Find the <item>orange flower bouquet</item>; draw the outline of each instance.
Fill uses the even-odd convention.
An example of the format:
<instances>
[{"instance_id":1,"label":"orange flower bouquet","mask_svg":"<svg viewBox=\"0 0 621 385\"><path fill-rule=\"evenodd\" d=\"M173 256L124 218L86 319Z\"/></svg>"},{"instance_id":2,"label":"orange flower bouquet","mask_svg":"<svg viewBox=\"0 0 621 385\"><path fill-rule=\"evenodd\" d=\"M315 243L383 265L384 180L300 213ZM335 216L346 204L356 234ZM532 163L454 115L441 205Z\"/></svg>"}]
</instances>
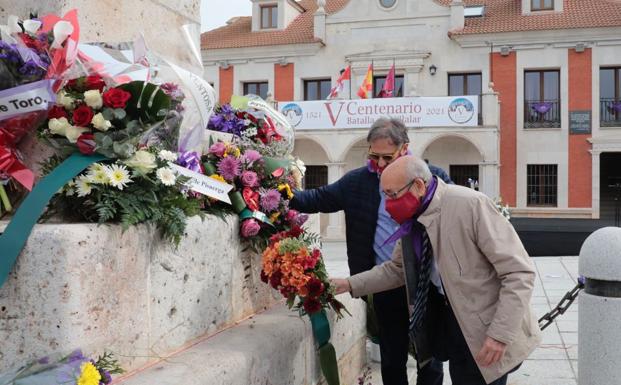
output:
<instances>
[{"instance_id":1,"label":"orange flower bouquet","mask_svg":"<svg viewBox=\"0 0 621 385\"><path fill-rule=\"evenodd\" d=\"M325 308L332 308L340 318L343 311L349 313L341 302L334 298L334 289L330 284L320 250L312 245L316 242L316 237L305 232L300 227L295 227L291 230L280 232L271 237L268 246L264 251L262 257L262 266L261 279L280 292L286 298L289 307L299 310L302 315L306 314L311 315L320 311Z\"/></svg>"}]
</instances>

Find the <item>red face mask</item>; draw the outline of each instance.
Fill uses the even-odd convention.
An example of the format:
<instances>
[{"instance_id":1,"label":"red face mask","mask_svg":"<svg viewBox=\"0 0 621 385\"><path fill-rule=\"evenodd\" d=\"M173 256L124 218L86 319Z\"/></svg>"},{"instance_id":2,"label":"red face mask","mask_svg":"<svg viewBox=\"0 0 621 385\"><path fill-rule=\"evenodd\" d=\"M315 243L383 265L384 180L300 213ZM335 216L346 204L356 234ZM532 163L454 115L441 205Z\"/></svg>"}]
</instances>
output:
<instances>
[{"instance_id":1,"label":"red face mask","mask_svg":"<svg viewBox=\"0 0 621 385\"><path fill-rule=\"evenodd\" d=\"M415 196L410 192L407 192L401 197L394 199L386 199L385 204L385 209L389 214L398 224L402 224L415 215L418 211L421 204L420 199Z\"/></svg>"}]
</instances>

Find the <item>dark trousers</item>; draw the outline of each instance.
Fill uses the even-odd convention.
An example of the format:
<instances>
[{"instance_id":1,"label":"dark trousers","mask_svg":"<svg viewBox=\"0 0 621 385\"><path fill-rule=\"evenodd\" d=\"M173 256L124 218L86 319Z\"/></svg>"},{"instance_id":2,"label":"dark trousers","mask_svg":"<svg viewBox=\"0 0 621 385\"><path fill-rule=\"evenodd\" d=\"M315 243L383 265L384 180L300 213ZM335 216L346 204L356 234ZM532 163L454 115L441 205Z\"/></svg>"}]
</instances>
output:
<instances>
[{"instance_id":1,"label":"dark trousers","mask_svg":"<svg viewBox=\"0 0 621 385\"><path fill-rule=\"evenodd\" d=\"M430 290L429 301L440 301L443 305L437 319L438 328L435 334L437 344L435 348L434 356L440 359L449 361L449 369L452 385L487 385L468 347L455 316L451 308L441 295L434 290ZM508 374L505 375L488 385L506 385ZM511 371L517 370L517 367Z\"/></svg>"},{"instance_id":2,"label":"dark trousers","mask_svg":"<svg viewBox=\"0 0 621 385\"><path fill-rule=\"evenodd\" d=\"M379 329L382 380L384 385L408 385L406 364L408 359L409 347L408 329L409 325L409 317L405 287L373 294L373 302ZM441 361L433 360L431 362L418 370L417 385L441 385L443 380L443 365Z\"/></svg>"}]
</instances>

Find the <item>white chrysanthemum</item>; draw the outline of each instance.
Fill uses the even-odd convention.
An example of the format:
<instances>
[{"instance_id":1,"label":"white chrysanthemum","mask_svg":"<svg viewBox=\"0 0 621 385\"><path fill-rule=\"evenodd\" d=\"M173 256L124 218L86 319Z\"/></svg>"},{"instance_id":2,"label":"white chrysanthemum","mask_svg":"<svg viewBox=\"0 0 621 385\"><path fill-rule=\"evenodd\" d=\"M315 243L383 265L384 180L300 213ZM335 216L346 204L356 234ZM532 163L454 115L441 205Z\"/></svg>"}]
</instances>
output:
<instances>
[{"instance_id":1,"label":"white chrysanthemum","mask_svg":"<svg viewBox=\"0 0 621 385\"><path fill-rule=\"evenodd\" d=\"M64 188L64 192L66 196L71 196L75 195L75 190L76 184L73 180L69 182L67 184L61 191L63 191Z\"/></svg>"},{"instance_id":2,"label":"white chrysanthemum","mask_svg":"<svg viewBox=\"0 0 621 385\"><path fill-rule=\"evenodd\" d=\"M65 91L60 91L57 95L56 103L62 105L65 109L69 110L73 110L75 107L75 99L67 95Z\"/></svg>"},{"instance_id":3,"label":"white chrysanthemum","mask_svg":"<svg viewBox=\"0 0 621 385\"><path fill-rule=\"evenodd\" d=\"M145 175L157 167L155 155L147 151L143 150L139 150L129 159L124 162L127 165L139 173Z\"/></svg>"},{"instance_id":4,"label":"white chrysanthemum","mask_svg":"<svg viewBox=\"0 0 621 385\"><path fill-rule=\"evenodd\" d=\"M173 162L177 160L177 154L174 152L166 150L163 150L158 153L158 156L161 160L166 161Z\"/></svg>"},{"instance_id":5,"label":"white chrysanthemum","mask_svg":"<svg viewBox=\"0 0 621 385\"><path fill-rule=\"evenodd\" d=\"M87 175L88 179L91 184L109 184L110 180L106 171L106 167L99 163L94 163L89 169Z\"/></svg>"},{"instance_id":6,"label":"white chrysanthemum","mask_svg":"<svg viewBox=\"0 0 621 385\"><path fill-rule=\"evenodd\" d=\"M48 127L51 133L57 135L65 136L66 134L66 129L71 126L67 118L63 117L59 118L54 118L50 119L48 123Z\"/></svg>"},{"instance_id":7,"label":"white chrysanthemum","mask_svg":"<svg viewBox=\"0 0 621 385\"><path fill-rule=\"evenodd\" d=\"M76 181L77 196L79 197L83 197L89 195L92 191L92 187L88 177L84 175L77 178Z\"/></svg>"},{"instance_id":8,"label":"white chrysanthemum","mask_svg":"<svg viewBox=\"0 0 621 385\"><path fill-rule=\"evenodd\" d=\"M103 100L100 92L96 89L92 90L89 90L85 92L84 93L84 101L86 104L88 106L95 109L100 109L103 105Z\"/></svg>"},{"instance_id":9,"label":"white chrysanthemum","mask_svg":"<svg viewBox=\"0 0 621 385\"><path fill-rule=\"evenodd\" d=\"M93 116L91 123L97 130L105 132L106 131L112 126L110 121L106 120L103 115L102 113L98 113Z\"/></svg>"},{"instance_id":10,"label":"white chrysanthemum","mask_svg":"<svg viewBox=\"0 0 621 385\"><path fill-rule=\"evenodd\" d=\"M122 165L114 164L106 168L106 173L111 185L118 188L119 190L123 190L126 185L131 182L130 174L126 167Z\"/></svg>"},{"instance_id":11,"label":"white chrysanthemum","mask_svg":"<svg viewBox=\"0 0 621 385\"><path fill-rule=\"evenodd\" d=\"M176 180L176 176L172 169L168 167L164 167L157 170L156 173L157 177L163 184L167 186L171 186L175 184Z\"/></svg>"}]
</instances>

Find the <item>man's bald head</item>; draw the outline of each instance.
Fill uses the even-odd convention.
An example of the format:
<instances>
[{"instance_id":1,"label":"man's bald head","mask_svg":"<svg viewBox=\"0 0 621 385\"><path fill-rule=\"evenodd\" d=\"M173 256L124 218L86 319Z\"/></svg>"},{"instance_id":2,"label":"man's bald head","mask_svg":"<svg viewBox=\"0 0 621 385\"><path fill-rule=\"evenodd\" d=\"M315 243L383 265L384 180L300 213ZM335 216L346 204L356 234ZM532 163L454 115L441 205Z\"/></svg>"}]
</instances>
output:
<instances>
[{"instance_id":1,"label":"man's bald head","mask_svg":"<svg viewBox=\"0 0 621 385\"><path fill-rule=\"evenodd\" d=\"M416 179L420 179L426 183L431 179L432 175L427 164L421 159L415 156L409 155L398 158L385 169L381 176L381 184L382 190L388 193L398 192L405 185Z\"/></svg>"}]
</instances>

